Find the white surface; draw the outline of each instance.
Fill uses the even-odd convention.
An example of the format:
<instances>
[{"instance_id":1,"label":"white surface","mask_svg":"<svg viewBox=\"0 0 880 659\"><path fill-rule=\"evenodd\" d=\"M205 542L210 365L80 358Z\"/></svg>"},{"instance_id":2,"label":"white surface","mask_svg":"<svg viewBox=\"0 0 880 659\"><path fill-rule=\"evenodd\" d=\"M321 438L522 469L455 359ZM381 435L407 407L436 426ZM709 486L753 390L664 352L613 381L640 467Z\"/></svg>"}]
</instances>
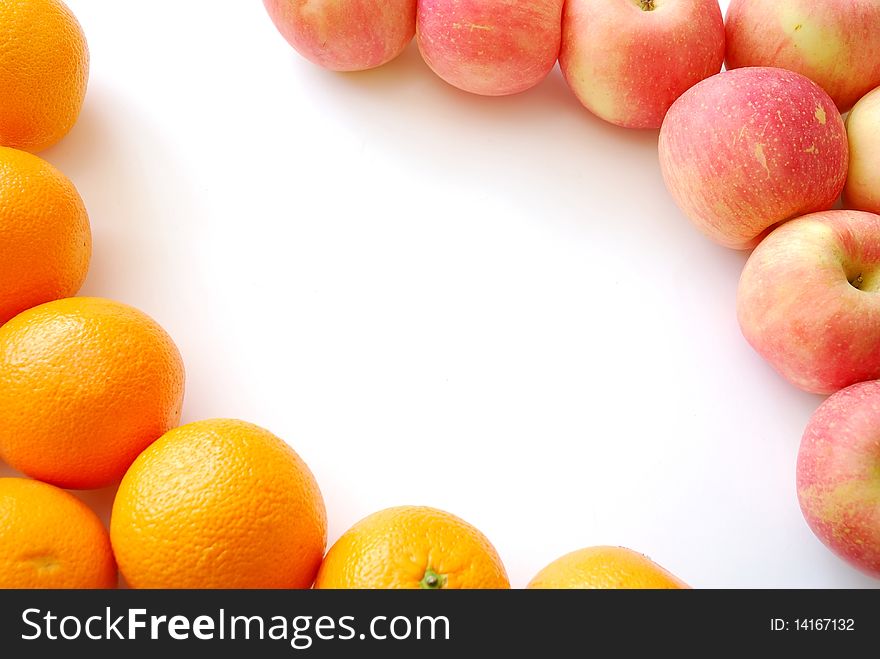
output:
<instances>
[{"instance_id":1,"label":"white surface","mask_svg":"<svg viewBox=\"0 0 880 659\"><path fill-rule=\"evenodd\" d=\"M579 106L556 72L538 88L515 98L487 99L460 93L431 75L413 46L401 59L376 72L345 76L322 71L298 56L278 35L259 2L155 0L149 3L69 0L87 32L92 54L91 84L81 120L66 140L43 155L72 177L88 204L96 250L84 294L112 297L139 306L157 318L176 338L189 368L185 421L225 415L251 420L285 438L311 465L327 499L331 542L357 519L386 506L414 503L446 508L477 525L497 546L517 588L558 555L592 544L617 544L637 548L696 587L877 587L824 549L803 523L794 492L795 457L803 426L821 398L800 393L777 377L741 339L734 313L735 287L745 256L713 245L686 222L664 190L657 162L656 133L624 131L604 124ZM80 494L107 513L112 491Z\"/></svg>"}]
</instances>

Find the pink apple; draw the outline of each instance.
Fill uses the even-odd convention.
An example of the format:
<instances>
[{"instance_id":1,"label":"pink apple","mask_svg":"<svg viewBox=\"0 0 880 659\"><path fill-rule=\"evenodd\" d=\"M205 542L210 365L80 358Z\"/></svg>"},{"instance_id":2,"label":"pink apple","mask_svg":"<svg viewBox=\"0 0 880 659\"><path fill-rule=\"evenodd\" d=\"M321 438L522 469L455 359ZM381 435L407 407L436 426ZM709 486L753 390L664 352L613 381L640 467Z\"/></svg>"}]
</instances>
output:
<instances>
[{"instance_id":1,"label":"pink apple","mask_svg":"<svg viewBox=\"0 0 880 659\"><path fill-rule=\"evenodd\" d=\"M739 249L751 248L769 228L793 217L830 208L842 191L847 173L848 155L847 139L843 120L829 96L813 82L798 74L774 68L747 68L721 73L702 81L683 94L669 109L660 131L660 162L666 185L681 209L706 234L722 245Z\"/></svg>"},{"instance_id":2,"label":"pink apple","mask_svg":"<svg viewBox=\"0 0 880 659\"><path fill-rule=\"evenodd\" d=\"M564 11L560 65L568 84L584 106L602 119L624 127L658 129L669 107L684 92L698 82L720 71L724 57L724 25L718 0L567 0Z\"/></svg>"},{"instance_id":3,"label":"pink apple","mask_svg":"<svg viewBox=\"0 0 880 659\"><path fill-rule=\"evenodd\" d=\"M417 0L264 0L264 4L275 25L288 42L302 55L317 65L336 71L357 71L378 67L397 57L411 41L415 31L416 9Z\"/></svg>"},{"instance_id":4,"label":"pink apple","mask_svg":"<svg viewBox=\"0 0 880 659\"><path fill-rule=\"evenodd\" d=\"M796 71L812 79L826 90L843 113L863 95L880 84L880 4L875 0L731 0L726 21L727 45L726 61L728 69L750 66L774 66Z\"/></svg>"},{"instance_id":5,"label":"pink apple","mask_svg":"<svg viewBox=\"0 0 880 659\"><path fill-rule=\"evenodd\" d=\"M849 113L846 123L850 150L849 172L844 194L848 206L862 210L880 213L880 129L880 87L869 93L858 102Z\"/></svg>"},{"instance_id":6,"label":"pink apple","mask_svg":"<svg viewBox=\"0 0 880 659\"><path fill-rule=\"evenodd\" d=\"M759 244L748 260L739 283L737 306L739 322L745 338L774 368L795 385L809 392L829 394L855 383L880 378L880 216L858 211L827 211L793 220L776 229Z\"/></svg>"},{"instance_id":7,"label":"pink apple","mask_svg":"<svg viewBox=\"0 0 880 659\"><path fill-rule=\"evenodd\" d=\"M493 96L513 94L527 90L542 81L555 65L560 49L563 0L418 0L417 39L422 56L434 72L447 82L463 90L478 94Z\"/></svg>"},{"instance_id":8,"label":"pink apple","mask_svg":"<svg viewBox=\"0 0 880 659\"><path fill-rule=\"evenodd\" d=\"M822 542L838 555L866 573L880 578L880 382L873 381L854 385L833 395L820 406L809 422L801 443L797 464L797 488L801 507L807 523Z\"/></svg>"}]
</instances>

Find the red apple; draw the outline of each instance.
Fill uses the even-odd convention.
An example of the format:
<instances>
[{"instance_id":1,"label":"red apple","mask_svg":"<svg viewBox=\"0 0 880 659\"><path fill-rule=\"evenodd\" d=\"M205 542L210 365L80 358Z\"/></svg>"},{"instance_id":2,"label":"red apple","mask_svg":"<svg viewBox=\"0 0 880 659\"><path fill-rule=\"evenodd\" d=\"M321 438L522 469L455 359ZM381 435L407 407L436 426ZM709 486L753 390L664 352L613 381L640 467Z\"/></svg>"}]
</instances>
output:
<instances>
[{"instance_id":1,"label":"red apple","mask_svg":"<svg viewBox=\"0 0 880 659\"><path fill-rule=\"evenodd\" d=\"M869 575L880 577L880 382L874 381L854 385L833 395L820 406L809 422L801 443L797 464L797 485L799 501L807 523L822 542L838 555Z\"/></svg>"},{"instance_id":2,"label":"red apple","mask_svg":"<svg viewBox=\"0 0 880 659\"><path fill-rule=\"evenodd\" d=\"M563 0L418 0L417 39L422 56L434 72L447 82L463 90L478 94L493 96L513 94L527 90L542 81L555 65L560 49Z\"/></svg>"},{"instance_id":3,"label":"red apple","mask_svg":"<svg viewBox=\"0 0 880 659\"><path fill-rule=\"evenodd\" d=\"M658 129L669 107L684 92L698 82L720 71L724 57L724 25L718 0L567 0L564 11L560 65L568 84L584 106L602 119L624 127Z\"/></svg>"},{"instance_id":4,"label":"red apple","mask_svg":"<svg viewBox=\"0 0 880 659\"><path fill-rule=\"evenodd\" d=\"M755 245L768 228L793 217L830 208L840 194L846 178L848 161L847 137L843 121L830 97L812 81L798 74L780 69L757 67L721 73L702 81L683 94L669 109L660 131L660 162L666 185L681 209L706 234L722 245L744 250Z\"/></svg>"},{"instance_id":5,"label":"red apple","mask_svg":"<svg viewBox=\"0 0 880 659\"><path fill-rule=\"evenodd\" d=\"M877 88L858 101L849 114L846 122L850 151L849 171L844 196L849 207L872 212L880 213L880 129L880 88Z\"/></svg>"},{"instance_id":6,"label":"red apple","mask_svg":"<svg viewBox=\"0 0 880 659\"><path fill-rule=\"evenodd\" d=\"M776 229L761 242L749 258L739 282L737 305L739 322L745 338L773 367L796 386L813 393L829 394L855 383L880 378L880 216L858 211L827 211L793 220Z\"/></svg>"},{"instance_id":7,"label":"red apple","mask_svg":"<svg viewBox=\"0 0 880 659\"><path fill-rule=\"evenodd\" d=\"M867 92L880 84L880 4L875 0L730 0L726 23L727 45L726 61L728 69L750 66L774 66L796 71L812 79L826 90L843 113Z\"/></svg>"},{"instance_id":8,"label":"red apple","mask_svg":"<svg viewBox=\"0 0 880 659\"><path fill-rule=\"evenodd\" d=\"M279 31L300 54L319 66L336 71L357 71L378 67L397 57L411 41L415 31L417 0L263 0L268 13Z\"/></svg>"}]
</instances>

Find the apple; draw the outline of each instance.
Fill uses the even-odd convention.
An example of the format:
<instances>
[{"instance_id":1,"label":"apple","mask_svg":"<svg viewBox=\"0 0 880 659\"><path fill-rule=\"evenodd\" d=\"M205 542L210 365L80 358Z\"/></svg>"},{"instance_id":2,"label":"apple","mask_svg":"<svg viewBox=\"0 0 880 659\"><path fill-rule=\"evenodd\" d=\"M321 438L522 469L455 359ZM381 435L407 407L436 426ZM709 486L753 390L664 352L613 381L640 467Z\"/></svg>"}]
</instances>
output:
<instances>
[{"instance_id":1,"label":"apple","mask_svg":"<svg viewBox=\"0 0 880 659\"><path fill-rule=\"evenodd\" d=\"M848 148L844 123L832 100L820 87L802 75L776 68L754 67L720 73L695 85L672 104L661 127L659 146L660 163L666 185L679 207L704 233L722 245L738 249L752 248L769 228L794 217L831 208L843 188L847 174Z\"/></svg>"},{"instance_id":2,"label":"apple","mask_svg":"<svg viewBox=\"0 0 880 659\"><path fill-rule=\"evenodd\" d=\"M850 150L849 173L844 193L844 197L849 207L872 212L880 212L880 136L880 87L869 93L858 102L849 113L846 123Z\"/></svg>"},{"instance_id":3,"label":"apple","mask_svg":"<svg viewBox=\"0 0 880 659\"><path fill-rule=\"evenodd\" d=\"M422 56L433 71L451 85L472 93L491 96L515 94L533 87L545 78L555 65L560 50L563 0L418 0L417 40Z\"/></svg>"},{"instance_id":4,"label":"apple","mask_svg":"<svg viewBox=\"0 0 880 659\"><path fill-rule=\"evenodd\" d=\"M826 90L843 113L867 92L880 84L880 4L875 0L731 0L727 14L726 28L727 42L726 63L728 69L750 66L774 66L796 71L812 79Z\"/></svg>"},{"instance_id":5,"label":"apple","mask_svg":"<svg viewBox=\"0 0 880 659\"><path fill-rule=\"evenodd\" d=\"M748 259L740 280L737 297L737 313L742 332L753 348L790 382L811 393L829 394L856 383L880 378L880 216L860 211L837 210L813 214L783 224L764 239Z\"/></svg>"},{"instance_id":6,"label":"apple","mask_svg":"<svg viewBox=\"0 0 880 659\"><path fill-rule=\"evenodd\" d=\"M880 381L871 381L857 384L838 392L826 400L813 415L802 439L797 461L797 488L801 509L809 526L821 541L838 555L869 575L880 578Z\"/></svg>"},{"instance_id":7,"label":"apple","mask_svg":"<svg viewBox=\"0 0 880 659\"><path fill-rule=\"evenodd\" d=\"M415 31L417 0L263 0L265 7L278 30L295 50L315 64L334 71L358 71L378 67L397 57L411 41Z\"/></svg>"},{"instance_id":8,"label":"apple","mask_svg":"<svg viewBox=\"0 0 880 659\"><path fill-rule=\"evenodd\" d=\"M724 58L724 24L718 0L567 0L563 14L562 43L559 61L564 77L577 97L586 108L607 122L630 128L657 129L670 106L681 94L698 82L720 71Z\"/></svg>"}]
</instances>

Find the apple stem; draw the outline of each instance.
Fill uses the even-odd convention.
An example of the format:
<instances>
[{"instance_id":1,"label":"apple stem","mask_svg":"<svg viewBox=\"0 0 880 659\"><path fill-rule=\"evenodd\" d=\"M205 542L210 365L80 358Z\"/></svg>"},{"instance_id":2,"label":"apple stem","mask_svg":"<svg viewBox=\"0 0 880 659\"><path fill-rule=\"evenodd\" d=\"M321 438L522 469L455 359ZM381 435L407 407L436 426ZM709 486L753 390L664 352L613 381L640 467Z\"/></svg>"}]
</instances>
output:
<instances>
[{"instance_id":1,"label":"apple stem","mask_svg":"<svg viewBox=\"0 0 880 659\"><path fill-rule=\"evenodd\" d=\"M640 8L644 11L651 11L655 9L655 0L640 0Z\"/></svg>"}]
</instances>

